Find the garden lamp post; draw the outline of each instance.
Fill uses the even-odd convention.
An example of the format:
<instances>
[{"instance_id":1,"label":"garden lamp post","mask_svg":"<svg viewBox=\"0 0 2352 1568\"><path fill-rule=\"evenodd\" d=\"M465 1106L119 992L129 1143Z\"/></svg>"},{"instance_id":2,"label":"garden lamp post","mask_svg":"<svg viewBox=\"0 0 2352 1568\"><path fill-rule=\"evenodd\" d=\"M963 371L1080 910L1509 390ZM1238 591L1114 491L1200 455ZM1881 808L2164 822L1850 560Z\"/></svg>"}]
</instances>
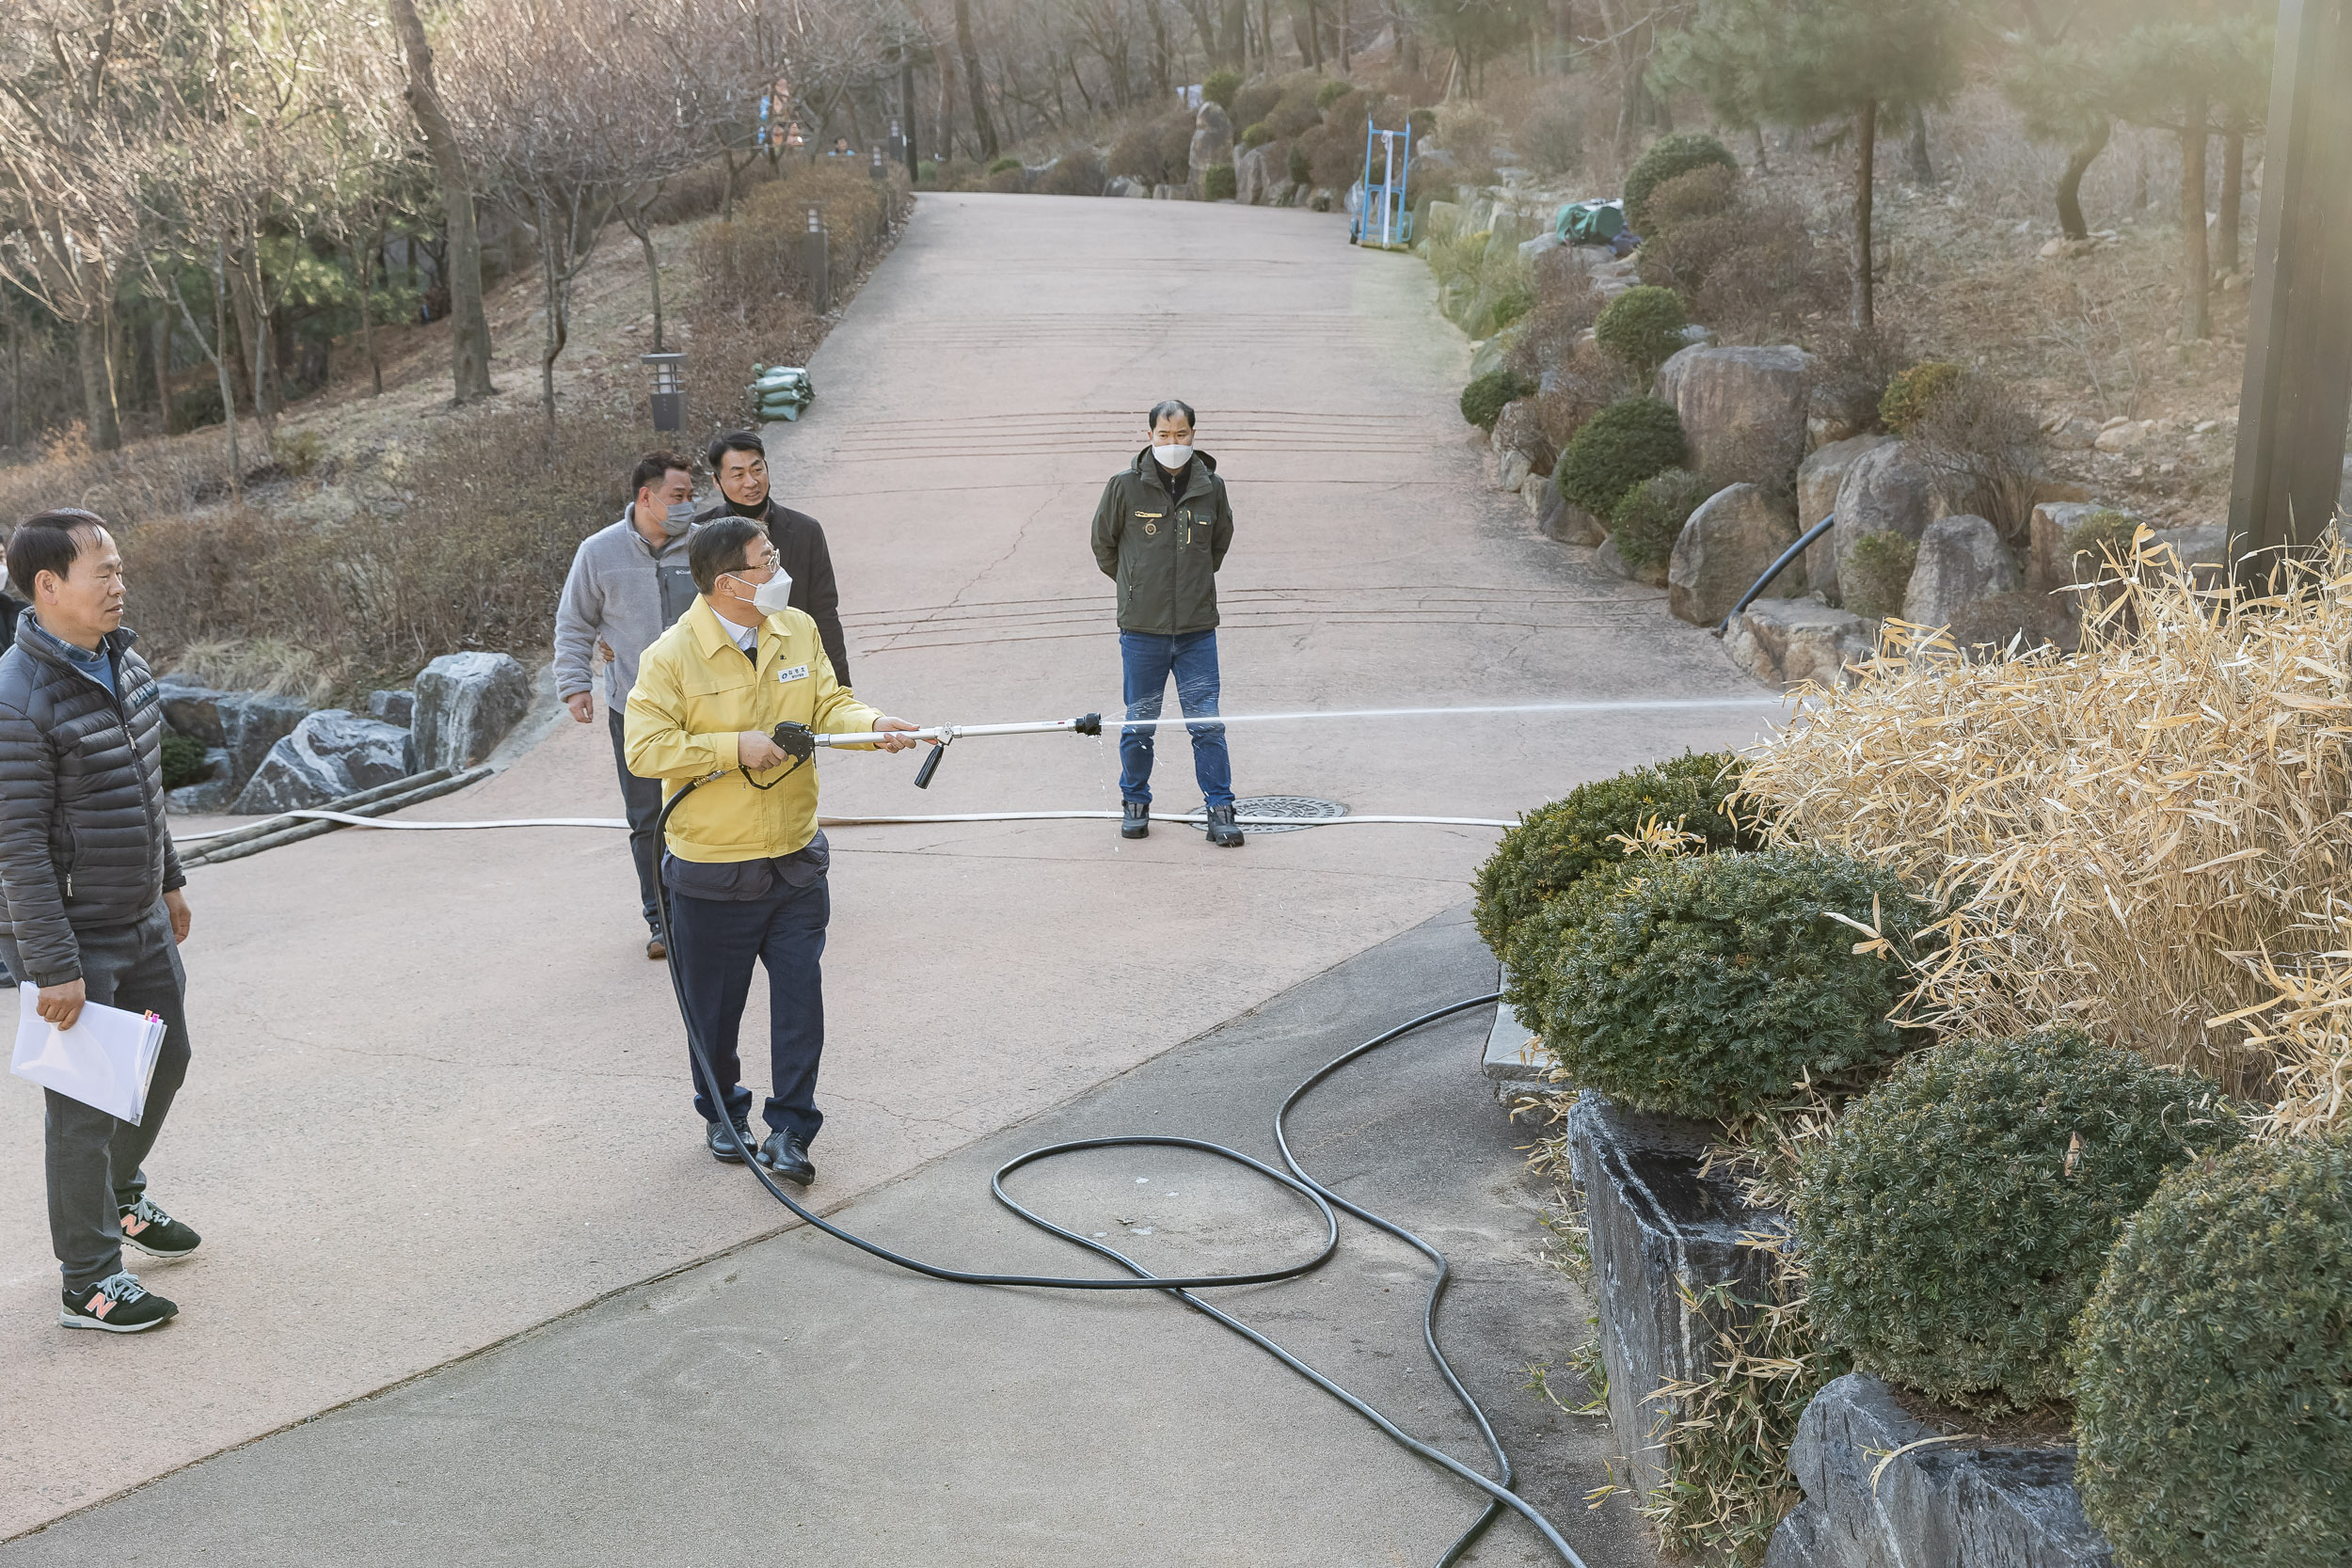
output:
<instances>
[{"instance_id":1,"label":"garden lamp post","mask_svg":"<svg viewBox=\"0 0 2352 1568\"><path fill-rule=\"evenodd\" d=\"M2342 492L2347 416L2352 410L2352 97L2343 87L2352 77L2352 0L2280 0L2229 531L2233 573L2253 588L2265 581L2280 552L2307 550L2331 522Z\"/></svg>"},{"instance_id":2,"label":"garden lamp post","mask_svg":"<svg viewBox=\"0 0 2352 1568\"><path fill-rule=\"evenodd\" d=\"M658 433L675 433L683 428L684 402L682 372L685 354L676 352L641 355L641 362L652 368L652 383L650 402L653 427Z\"/></svg>"}]
</instances>

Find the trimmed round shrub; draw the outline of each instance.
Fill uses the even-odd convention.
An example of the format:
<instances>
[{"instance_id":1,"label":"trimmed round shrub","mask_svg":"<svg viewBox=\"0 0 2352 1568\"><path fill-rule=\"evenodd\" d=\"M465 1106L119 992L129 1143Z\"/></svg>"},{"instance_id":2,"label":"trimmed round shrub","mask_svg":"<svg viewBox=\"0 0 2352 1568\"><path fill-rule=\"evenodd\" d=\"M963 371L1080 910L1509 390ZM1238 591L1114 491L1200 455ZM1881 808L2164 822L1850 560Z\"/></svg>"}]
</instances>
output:
<instances>
[{"instance_id":1,"label":"trimmed round shrub","mask_svg":"<svg viewBox=\"0 0 2352 1568\"><path fill-rule=\"evenodd\" d=\"M201 781L209 775L204 761L205 748L200 740L185 735L167 733L161 741L161 768L164 788L174 789Z\"/></svg>"},{"instance_id":2,"label":"trimmed round shrub","mask_svg":"<svg viewBox=\"0 0 2352 1568\"><path fill-rule=\"evenodd\" d=\"M1527 395L1535 388L1509 369L1499 369L1483 373L1467 385L1459 400L1460 411L1467 421L1491 433L1503 407L1512 401Z\"/></svg>"},{"instance_id":3,"label":"trimmed round shrub","mask_svg":"<svg viewBox=\"0 0 2352 1568\"><path fill-rule=\"evenodd\" d=\"M1918 552L1918 542L1896 531L1886 531L1866 534L1850 547L1839 566L1838 583L1845 609L1866 618L1881 619L1900 614Z\"/></svg>"},{"instance_id":4,"label":"trimmed round shrub","mask_svg":"<svg viewBox=\"0 0 2352 1568\"><path fill-rule=\"evenodd\" d=\"M2352 1560L2352 1132L2247 1146L2173 1173L2126 1227L2079 1322L2075 1352L2076 1481L2089 1516L2106 1533L2123 1568L2327 1568Z\"/></svg>"},{"instance_id":5,"label":"trimmed round shrub","mask_svg":"<svg viewBox=\"0 0 2352 1568\"><path fill-rule=\"evenodd\" d=\"M1216 103L1230 114L1244 82L1243 71L1227 66L1212 71L1204 78L1201 88L1203 99Z\"/></svg>"},{"instance_id":6,"label":"trimmed round shrub","mask_svg":"<svg viewBox=\"0 0 2352 1568\"><path fill-rule=\"evenodd\" d=\"M1555 472L1555 482L1564 499L1605 520L1631 487L1685 461L1686 440L1674 406L1657 399L1635 396L1611 403L1575 433Z\"/></svg>"},{"instance_id":7,"label":"trimmed round shrub","mask_svg":"<svg viewBox=\"0 0 2352 1568\"><path fill-rule=\"evenodd\" d=\"M1644 377L1651 373L1670 356L1686 345L1681 334L1689 322L1681 297L1670 289L1644 284L1626 291L1603 308L1595 325L1596 341L1601 348Z\"/></svg>"},{"instance_id":8,"label":"trimmed round shrub","mask_svg":"<svg viewBox=\"0 0 2352 1568\"><path fill-rule=\"evenodd\" d=\"M1851 1353L1856 1367L1948 1403L2031 1408L2063 1397L2071 1333L2123 1222L2145 1203L2168 1170L2242 1137L2239 1121L2216 1085L2194 1074L2169 1072L2076 1030L2049 1030L2012 1039L1947 1041L1911 1057L1849 1108L1830 1135L1804 1162L1791 1218L1810 1278L1809 1316L1827 1340Z\"/></svg>"},{"instance_id":9,"label":"trimmed round shrub","mask_svg":"<svg viewBox=\"0 0 2352 1568\"><path fill-rule=\"evenodd\" d=\"M1698 1118L1729 1118L1780 1103L1802 1084L1883 1063L1918 1042L1887 1020L1912 984L1906 964L1884 953L1856 954L1857 933L1828 913L1879 926L1902 951L1926 913L1891 870L1853 857L1811 847L1644 860L1623 872L1613 893L1548 948L1525 939L1513 947L1522 967L1541 968L1534 1022L1569 1081L1634 1109Z\"/></svg>"},{"instance_id":10,"label":"trimmed round shrub","mask_svg":"<svg viewBox=\"0 0 2352 1568\"><path fill-rule=\"evenodd\" d=\"M1646 209L1652 227L1643 233L1645 245L1682 224L1724 214L1734 206L1738 170L1727 166L1710 163L1678 175L1659 184L1646 200Z\"/></svg>"},{"instance_id":11,"label":"trimmed round shrub","mask_svg":"<svg viewBox=\"0 0 2352 1568\"><path fill-rule=\"evenodd\" d=\"M1242 146L1246 149L1253 149L1270 142L1275 139L1274 134L1264 121L1261 120L1252 123L1246 128L1242 136Z\"/></svg>"},{"instance_id":12,"label":"trimmed round shrub","mask_svg":"<svg viewBox=\"0 0 2352 1568\"><path fill-rule=\"evenodd\" d=\"M1904 370L1891 380L1880 402L1880 418L1888 429L1899 436L1910 436L1936 400L1958 387L1967 376L1966 368L1951 362L1925 361Z\"/></svg>"},{"instance_id":13,"label":"trimmed round shrub","mask_svg":"<svg viewBox=\"0 0 2352 1568\"><path fill-rule=\"evenodd\" d=\"M1316 89L1313 96L1314 105L1318 111L1327 111L1335 103L1355 89L1353 84L1343 79L1336 78L1323 82Z\"/></svg>"},{"instance_id":14,"label":"trimmed round shrub","mask_svg":"<svg viewBox=\"0 0 2352 1568\"><path fill-rule=\"evenodd\" d=\"M1008 155L999 157L988 165L986 172L991 175L1021 170L1024 166L1020 158L1016 156Z\"/></svg>"},{"instance_id":15,"label":"trimmed round shrub","mask_svg":"<svg viewBox=\"0 0 2352 1568\"><path fill-rule=\"evenodd\" d=\"M1307 186L1312 183L1311 156L1302 140L1292 142L1286 160L1286 172L1290 181L1295 185Z\"/></svg>"},{"instance_id":16,"label":"trimmed round shrub","mask_svg":"<svg viewBox=\"0 0 2352 1568\"><path fill-rule=\"evenodd\" d=\"M1421 107L1410 110L1406 117L1406 122L1416 146L1435 135L1438 123L1437 111L1430 107Z\"/></svg>"},{"instance_id":17,"label":"trimmed round shrub","mask_svg":"<svg viewBox=\"0 0 2352 1568\"><path fill-rule=\"evenodd\" d=\"M2102 509L2085 515L2068 531L2065 542L2069 557L2079 567L2104 568L2110 552L2119 562L2128 562L2139 521L2127 514L2111 509Z\"/></svg>"},{"instance_id":18,"label":"trimmed round shrub","mask_svg":"<svg viewBox=\"0 0 2352 1568\"><path fill-rule=\"evenodd\" d=\"M1610 842L1613 835L1632 835L1646 818L1660 818L1703 837L1708 849L1753 846L1757 840L1724 813L1724 800L1737 789L1742 766L1733 752L1687 753L1579 785L1564 797L1523 816L1519 825L1506 832L1475 877L1474 923L1491 951L1503 959L1515 930L1583 877L1627 859L1622 846Z\"/></svg>"},{"instance_id":19,"label":"trimmed round shrub","mask_svg":"<svg viewBox=\"0 0 2352 1568\"><path fill-rule=\"evenodd\" d=\"M1696 133L1680 133L1662 136L1648 148L1627 175L1622 194L1628 224L1639 234L1647 234L1652 219L1648 201L1658 187L1678 176L1712 165L1738 171L1738 161L1726 147L1711 135Z\"/></svg>"},{"instance_id":20,"label":"trimmed round shrub","mask_svg":"<svg viewBox=\"0 0 2352 1568\"><path fill-rule=\"evenodd\" d=\"M1621 558L1636 567L1667 563L1687 519L1720 487L1687 468L1672 468L1630 487L1613 511L1614 534Z\"/></svg>"},{"instance_id":21,"label":"trimmed round shrub","mask_svg":"<svg viewBox=\"0 0 2352 1568\"><path fill-rule=\"evenodd\" d=\"M1209 166L1203 171L1202 183L1204 199L1212 201L1234 198L1237 193L1237 175L1232 164L1219 164Z\"/></svg>"}]
</instances>

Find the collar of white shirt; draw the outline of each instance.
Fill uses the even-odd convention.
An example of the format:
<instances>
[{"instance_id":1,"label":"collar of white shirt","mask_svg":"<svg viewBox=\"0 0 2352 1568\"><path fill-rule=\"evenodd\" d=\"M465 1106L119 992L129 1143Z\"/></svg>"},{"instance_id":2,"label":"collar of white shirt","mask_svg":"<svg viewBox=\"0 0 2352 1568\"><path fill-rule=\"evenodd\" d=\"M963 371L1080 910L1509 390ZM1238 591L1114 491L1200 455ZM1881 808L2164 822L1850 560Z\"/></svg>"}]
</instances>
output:
<instances>
[{"instance_id":1,"label":"collar of white shirt","mask_svg":"<svg viewBox=\"0 0 2352 1568\"><path fill-rule=\"evenodd\" d=\"M750 654L755 651L757 638L760 628L759 625L741 626L721 617L721 623L738 647Z\"/></svg>"}]
</instances>

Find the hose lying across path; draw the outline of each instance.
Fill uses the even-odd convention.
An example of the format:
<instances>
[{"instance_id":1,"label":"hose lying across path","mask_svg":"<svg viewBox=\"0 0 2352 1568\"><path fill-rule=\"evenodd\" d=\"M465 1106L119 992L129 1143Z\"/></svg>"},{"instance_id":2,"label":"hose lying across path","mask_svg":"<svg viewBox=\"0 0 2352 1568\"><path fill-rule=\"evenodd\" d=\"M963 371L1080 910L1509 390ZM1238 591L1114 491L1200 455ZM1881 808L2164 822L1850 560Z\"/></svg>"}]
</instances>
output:
<instances>
[{"instance_id":1,"label":"hose lying across path","mask_svg":"<svg viewBox=\"0 0 2352 1568\"><path fill-rule=\"evenodd\" d=\"M313 819L322 823L395 831L434 832L526 828L579 828L626 830L629 824L622 817L543 817L454 821L390 821L324 808L283 813L287 817ZM944 824L1089 819L1120 820L1122 813L1104 810L1069 810L900 816L818 816L819 827ZM1507 829L1518 825L1509 820L1463 817L1364 814L1340 817L1236 816L1236 825L1318 828L1362 824L1439 825ZM1152 815L1152 821L1199 827L1205 825L1203 815ZM194 834L175 839L180 843L199 842L213 834ZM215 853L207 861L230 859L232 855ZM269 847L256 840L254 847Z\"/></svg>"},{"instance_id":2,"label":"hose lying across path","mask_svg":"<svg viewBox=\"0 0 2352 1568\"><path fill-rule=\"evenodd\" d=\"M770 1196L803 1221L871 1257L930 1278L958 1284L1052 1290L1164 1291L1243 1338L1346 1406L1406 1450L1448 1471L1488 1497L1487 1505L1438 1560L1437 1568L1451 1568L1507 1509L1526 1518L1570 1568L1586 1568L1582 1560L1545 1515L1512 1490L1513 1468L1491 1423L1441 1351L1435 1328L1436 1312L1452 1275L1444 1253L1400 1225L1341 1196L1308 1174L1287 1139L1286 1119L1308 1092L1357 1059L1438 1021L1499 1001L1500 992L1487 992L1426 1012L1340 1054L1292 1089L1277 1110L1272 1130L1285 1168L1276 1168L1227 1146L1172 1135L1138 1134L1074 1140L1040 1147L1006 1162L991 1179L993 1197L1026 1222L1110 1260L1134 1277L1025 1275L961 1271L910 1258L838 1227L801 1204L761 1165L739 1132L727 1123L734 1150ZM1005 1179L1024 1167L1068 1153L1089 1149L1144 1147L1188 1148L1251 1170L1308 1201L1327 1225L1323 1245L1312 1258L1288 1266L1246 1274L1158 1276L1113 1247L1053 1223L1017 1201L1005 1190ZM1436 1266L1422 1317L1424 1346L1463 1408L1476 1426L1501 1475L1495 1480L1405 1432L1376 1408L1260 1332L1195 1293L1200 1290L1283 1281L1306 1275L1336 1255L1341 1235L1335 1209L1343 1211L1413 1247ZM717 1084L706 1048L691 1020L674 940L667 948L667 968L701 1085ZM654 834L660 844L672 813L705 779L682 787L664 806ZM656 879L663 930L673 932L666 884Z\"/></svg>"}]
</instances>

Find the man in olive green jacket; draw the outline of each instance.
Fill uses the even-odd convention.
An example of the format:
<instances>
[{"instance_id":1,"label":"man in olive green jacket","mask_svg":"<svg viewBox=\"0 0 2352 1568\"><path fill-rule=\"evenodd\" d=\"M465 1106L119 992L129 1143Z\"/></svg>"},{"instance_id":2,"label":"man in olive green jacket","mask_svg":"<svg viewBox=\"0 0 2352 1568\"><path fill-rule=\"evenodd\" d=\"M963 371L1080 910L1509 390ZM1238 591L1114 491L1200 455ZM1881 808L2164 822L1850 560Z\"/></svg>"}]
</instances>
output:
<instances>
[{"instance_id":1,"label":"man in olive green jacket","mask_svg":"<svg viewBox=\"0 0 2352 1568\"><path fill-rule=\"evenodd\" d=\"M1208 840L1218 847L1240 847L1224 726L1216 720L1219 700L1215 577L1232 542L1233 517L1213 457L1195 451L1193 408L1172 399L1155 405L1148 417L1152 444L1108 482L1093 521L1090 540L1100 570L1116 580L1127 720L1157 720L1171 673L1193 742L1196 776L1205 800ZM1148 836L1154 728L1130 728L1121 733L1122 838Z\"/></svg>"}]
</instances>

